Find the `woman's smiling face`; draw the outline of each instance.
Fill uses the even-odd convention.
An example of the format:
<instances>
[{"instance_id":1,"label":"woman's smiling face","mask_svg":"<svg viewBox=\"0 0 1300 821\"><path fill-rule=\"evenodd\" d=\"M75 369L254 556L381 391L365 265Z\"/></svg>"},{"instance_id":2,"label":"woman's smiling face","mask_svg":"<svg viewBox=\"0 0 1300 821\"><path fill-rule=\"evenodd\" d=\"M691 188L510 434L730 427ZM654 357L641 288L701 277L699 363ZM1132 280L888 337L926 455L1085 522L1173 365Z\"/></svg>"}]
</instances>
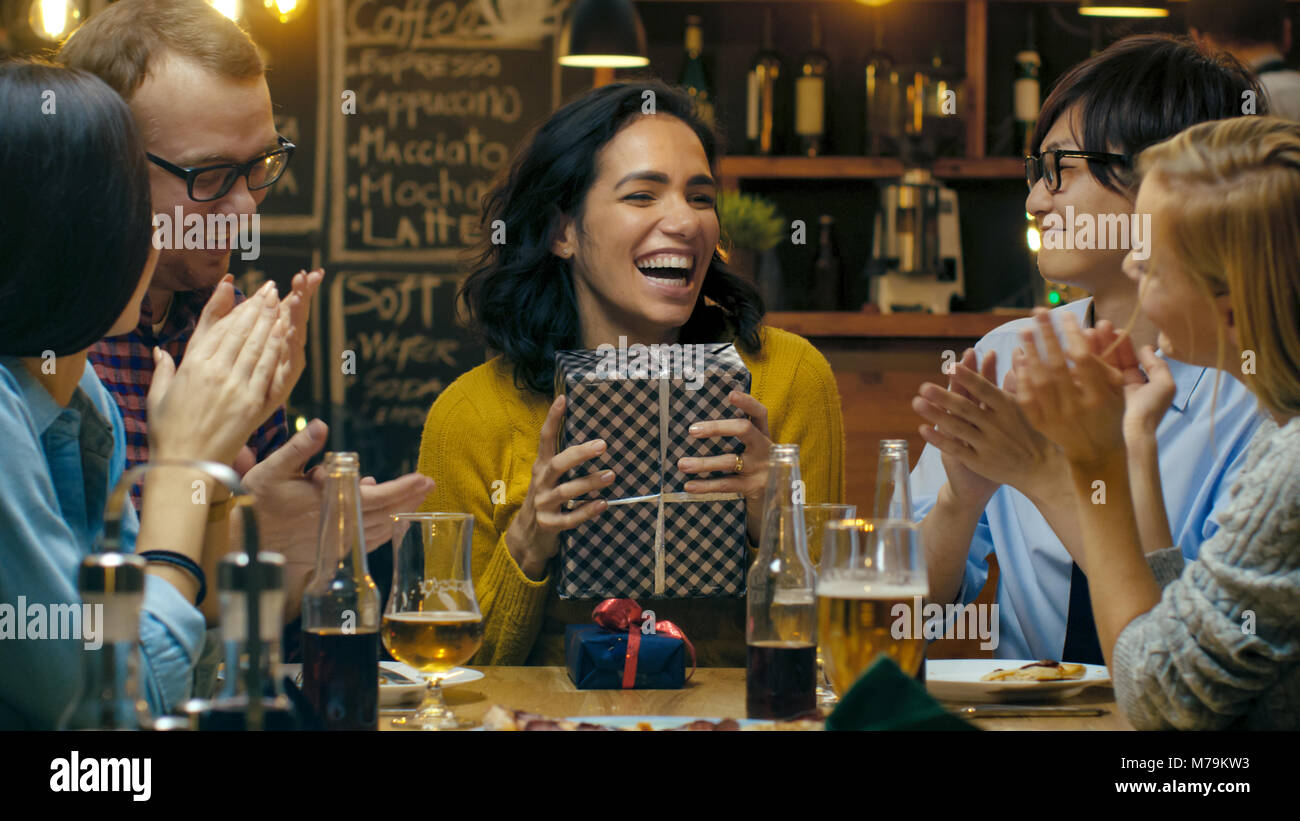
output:
<instances>
[{"instance_id":1,"label":"woman's smiling face","mask_svg":"<svg viewBox=\"0 0 1300 821\"><path fill-rule=\"evenodd\" d=\"M585 346L593 348L603 343L617 344L620 334L646 344L676 341L677 333L692 314L719 238L719 223L715 208L716 189L703 146L691 127L673 116L645 116L624 127L596 154L596 178L586 195L578 221L567 219L551 251L570 261Z\"/></svg>"},{"instance_id":2,"label":"woman's smiling face","mask_svg":"<svg viewBox=\"0 0 1300 821\"><path fill-rule=\"evenodd\" d=\"M1152 174L1142 183L1135 206L1139 215L1151 215L1151 258L1139 261L1131 252L1125 259L1124 268L1126 275L1138 282L1142 311L1159 329L1158 346L1167 356L1190 364L1218 368L1224 365L1219 359L1218 340L1222 337L1226 346L1236 346L1236 338L1223 316L1230 313L1230 297L1223 295L1212 301L1182 269L1172 249L1172 219L1179 201L1166 187L1158 176ZM1238 356L1239 351L1229 349L1225 353L1229 362Z\"/></svg>"}]
</instances>

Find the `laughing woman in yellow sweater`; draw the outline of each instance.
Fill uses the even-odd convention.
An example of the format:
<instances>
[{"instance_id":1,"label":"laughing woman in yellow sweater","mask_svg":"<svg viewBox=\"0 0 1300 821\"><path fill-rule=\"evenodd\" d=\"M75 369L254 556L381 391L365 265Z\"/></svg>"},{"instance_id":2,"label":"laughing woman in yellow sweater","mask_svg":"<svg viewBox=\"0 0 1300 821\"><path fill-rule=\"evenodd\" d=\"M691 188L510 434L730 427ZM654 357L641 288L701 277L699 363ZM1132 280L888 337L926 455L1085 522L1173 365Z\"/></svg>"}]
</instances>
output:
<instances>
[{"instance_id":1,"label":"laughing woman in yellow sweater","mask_svg":"<svg viewBox=\"0 0 1300 821\"><path fill-rule=\"evenodd\" d=\"M751 395L733 391L729 400L746 418L700 422L691 433L702 437L735 436L744 444L743 459L730 455L680 461L683 473L741 470L732 477L689 482L687 492L740 492L745 496L749 543L757 545L769 450L773 442L800 444L808 503L842 501L844 437L838 392L828 363L804 338L761 325L763 306L753 287L727 271L718 253L719 229L713 176L715 136L694 114L689 96L658 82L605 85L557 111L520 150L505 181L486 199L482 252L459 297L471 325L499 355L462 376L439 395L426 420L418 469L438 482L424 508L474 514L473 575L486 629L476 664L563 664L563 631L568 624L589 622L595 601L559 600L553 582L560 533L607 511L604 501L590 501L570 512L565 502L613 482L613 471L591 472L567 483L561 477L602 453L603 441L586 442L555 452L565 398L554 396L554 353L560 349L595 349L602 344L661 344L733 341L752 375ZM745 614L743 598L662 601L655 609L681 626L696 646L701 666L744 666Z\"/></svg>"}]
</instances>

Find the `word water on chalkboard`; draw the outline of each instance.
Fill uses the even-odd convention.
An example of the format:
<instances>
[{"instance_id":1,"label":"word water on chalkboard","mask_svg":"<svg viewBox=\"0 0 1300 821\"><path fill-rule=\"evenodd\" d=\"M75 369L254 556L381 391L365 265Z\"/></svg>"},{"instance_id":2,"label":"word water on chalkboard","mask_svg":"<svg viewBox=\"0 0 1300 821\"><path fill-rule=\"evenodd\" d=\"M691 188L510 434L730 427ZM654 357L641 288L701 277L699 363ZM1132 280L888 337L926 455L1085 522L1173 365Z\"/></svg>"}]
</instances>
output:
<instances>
[{"instance_id":1,"label":"word water on chalkboard","mask_svg":"<svg viewBox=\"0 0 1300 821\"><path fill-rule=\"evenodd\" d=\"M381 272L341 272L332 276L330 288L331 404L347 414L343 422L350 448L358 451L367 472L387 479L415 469L424 421L436 396L461 374L484 361L484 348L455 323L455 294L462 278L452 275Z\"/></svg>"},{"instance_id":2,"label":"word water on chalkboard","mask_svg":"<svg viewBox=\"0 0 1300 821\"><path fill-rule=\"evenodd\" d=\"M478 239L482 198L529 129L553 111L557 72L552 31L563 0L404 0L346 0L335 39L335 65L342 66L342 85L335 116L340 139L334 139L331 258L346 262L451 262Z\"/></svg>"}]
</instances>

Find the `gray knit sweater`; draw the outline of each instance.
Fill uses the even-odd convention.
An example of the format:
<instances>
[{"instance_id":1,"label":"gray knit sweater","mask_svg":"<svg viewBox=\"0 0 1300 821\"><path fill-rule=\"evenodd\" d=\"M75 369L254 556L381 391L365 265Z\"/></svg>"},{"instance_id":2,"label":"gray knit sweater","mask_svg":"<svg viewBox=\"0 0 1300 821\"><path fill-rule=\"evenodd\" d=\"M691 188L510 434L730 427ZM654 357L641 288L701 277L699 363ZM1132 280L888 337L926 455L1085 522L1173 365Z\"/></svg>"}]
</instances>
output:
<instances>
[{"instance_id":1,"label":"gray knit sweater","mask_svg":"<svg viewBox=\"0 0 1300 821\"><path fill-rule=\"evenodd\" d=\"M1111 672L1118 704L1137 729L1300 729L1300 420L1298 416L1280 428L1269 419L1257 432L1214 536L1202 545L1198 559L1185 566L1177 547L1157 552L1147 557L1163 590L1160 603L1128 624L1116 642Z\"/></svg>"}]
</instances>

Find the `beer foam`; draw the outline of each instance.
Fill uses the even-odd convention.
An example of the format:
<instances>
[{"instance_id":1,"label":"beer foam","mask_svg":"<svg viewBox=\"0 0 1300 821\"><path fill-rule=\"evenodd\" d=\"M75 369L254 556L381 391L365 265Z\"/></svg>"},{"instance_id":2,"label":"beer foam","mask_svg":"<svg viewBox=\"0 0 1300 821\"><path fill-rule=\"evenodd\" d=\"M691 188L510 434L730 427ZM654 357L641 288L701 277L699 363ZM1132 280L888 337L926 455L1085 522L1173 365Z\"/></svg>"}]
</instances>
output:
<instances>
[{"instance_id":1,"label":"beer foam","mask_svg":"<svg viewBox=\"0 0 1300 821\"><path fill-rule=\"evenodd\" d=\"M816 590L818 597L828 597L848 599L879 600L911 600L915 597L925 598L928 594L928 587L922 584L910 583L905 584L880 582L841 578L835 578L819 582Z\"/></svg>"}]
</instances>

